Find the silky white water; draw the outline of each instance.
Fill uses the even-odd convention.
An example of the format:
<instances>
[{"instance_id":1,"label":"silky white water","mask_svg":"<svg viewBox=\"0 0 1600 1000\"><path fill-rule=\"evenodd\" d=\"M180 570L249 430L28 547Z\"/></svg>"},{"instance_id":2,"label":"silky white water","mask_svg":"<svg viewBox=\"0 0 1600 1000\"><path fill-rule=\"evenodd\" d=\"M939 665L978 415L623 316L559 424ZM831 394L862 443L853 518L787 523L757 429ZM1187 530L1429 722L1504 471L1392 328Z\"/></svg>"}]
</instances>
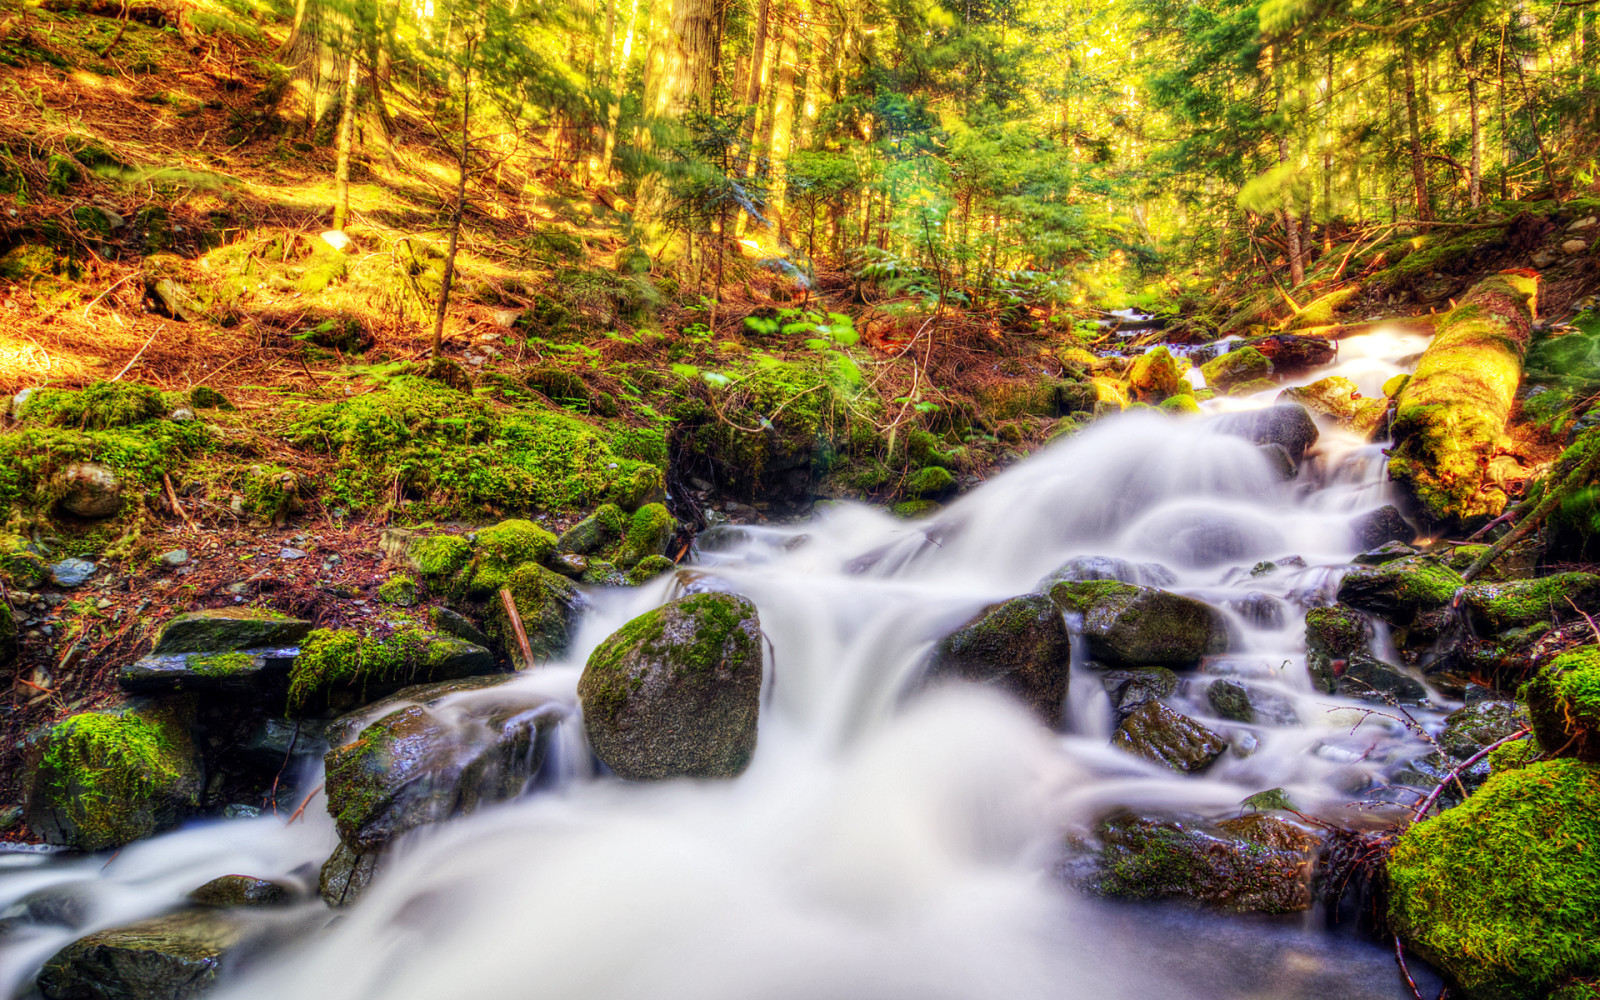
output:
<instances>
[{"instance_id":1,"label":"silky white water","mask_svg":"<svg viewBox=\"0 0 1600 1000\"><path fill-rule=\"evenodd\" d=\"M1307 811L1350 802L1380 780L1381 767L1418 747L1399 721L1313 691L1304 669L1303 609L1330 596L1357 545L1348 522L1387 501L1379 450L1329 428L1295 480L1284 482L1256 445L1218 431L1215 419L1134 413L1098 423L1005 471L927 521L906 522L848 504L792 528L721 528L705 538L691 568L640 589L598 592L567 657L512 681L568 709L537 792L407 837L363 900L336 920L317 903L297 912L314 934L234 975L228 997L448 999L529 995L551 1000L860 998L1371 997L1399 996L1378 952L1301 929L1203 916L1185 922L1081 898L1050 874L1060 843L1117 807L1231 813L1247 795L1280 786ZM969 687L919 691L915 682L931 645L993 602L1032 592L1065 562L1093 557L1103 571L1207 600L1230 614L1232 647L1186 678L1173 704L1228 737L1235 747L1202 776L1186 777L1108 747L1112 711L1094 671L1075 663L1062 735L990 691ZM690 589L732 590L755 602L770 649L757 755L737 781L634 785L597 775L583 743L574 690L588 651L628 619ZM319 797L293 825L278 817L195 825L103 859L0 855L0 915L38 889L75 882L85 902L85 927L36 930L0 943L0 995L24 989L41 961L78 934L170 908L185 892L222 873L298 878L309 885L337 841ZM1346 373L1368 393L1421 347L1410 335L1377 334L1343 342L1339 364L1301 380ZM1215 676L1239 677L1283 706L1279 723L1245 726L1212 718L1203 689ZM1271 395L1208 404L1214 412L1272 403ZM1294 555L1304 561L1260 576L1251 567ZM465 693L437 711L445 715L483 694Z\"/></svg>"}]
</instances>

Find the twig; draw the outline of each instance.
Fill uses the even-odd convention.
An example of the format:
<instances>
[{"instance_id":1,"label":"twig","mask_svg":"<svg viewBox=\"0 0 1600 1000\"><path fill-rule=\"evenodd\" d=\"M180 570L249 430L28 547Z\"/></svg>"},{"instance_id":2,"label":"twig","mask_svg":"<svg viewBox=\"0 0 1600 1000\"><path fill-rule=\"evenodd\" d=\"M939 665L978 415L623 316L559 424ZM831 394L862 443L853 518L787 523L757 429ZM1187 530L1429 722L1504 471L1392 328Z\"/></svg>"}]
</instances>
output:
<instances>
[{"instance_id":1,"label":"twig","mask_svg":"<svg viewBox=\"0 0 1600 1000\"><path fill-rule=\"evenodd\" d=\"M1564 596L1567 601L1585 620L1596 637L1597 641L1600 641L1600 628L1589 614L1585 612L1574 602L1570 596Z\"/></svg>"},{"instance_id":2,"label":"twig","mask_svg":"<svg viewBox=\"0 0 1600 1000\"><path fill-rule=\"evenodd\" d=\"M1423 1000L1417 985L1410 972L1405 959L1402 945L1398 935L1392 935L1394 952L1398 966L1411 995L1416 1000Z\"/></svg>"},{"instance_id":3,"label":"twig","mask_svg":"<svg viewBox=\"0 0 1600 1000\"><path fill-rule=\"evenodd\" d=\"M510 588L502 588L499 593L503 605L513 629L523 660L524 668L529 668L535 665L534 657Z\"/></svg>"},{"instance_id":4,"label":"twig","mask_svg":"<svg viewBox=\"0 0 1600 1000\"><path fill-rule=\"evenodd\" d=\"M307 807L314 797L324 789L325 783L319 785L308 794L299 806L286 822L286 825L290 825L303 815Z\"/></svg>"},{"instance_id":5,"label":"twig","mask_svg":"<svg viewBox=\"0 0 1600 1000\"><path fill-rule=\"evenodd\" d=\"M162 480L165 487L168 499L173 509L184 521L192 532L199 533L199 529L188 515L179 502L175 490L168 474L162 473Z\"/></svg>"},{"instance_id":6,"label":"twig","mask_svg":"<svg viewBox=\"0 0 1600 1000\"><path fill-rule=\"evenodd\" d=\"M1518 543L1540 524L1561 499L1569 493L1568 487L1576 488L1589 478L1600 464L1600 446L1592 449L1589 455L1558 483L1546 479L1546 492L1536 507L1513 529L1477 558L1462 574L1463 581L1469 583L1480 573L1512 546Z\"/></svg>"},{"instance_id":7,"label":"twig","mask_svg":"<svg viewBox=\"0 0 1600 1000\"><path fill-rule=\"evenodd\" d=\"M160 324L157 329L117 375L108 381L117 382L139 359L157 336L164 331L164 324Z\"/></svg>"},{"instance_id":8,"label":"twig","mask_svg":"<svg viewBox=\"0 0 1600 1000\"><path fill-rule=\"evenodd\" d=\"M133 278L142 276L139 272L135 272L126 276L114 283L98 296L85 306L84 313L85 322L89 319L89 313L93 306L94 306L104 299L114 290Z\"/></svg>"},{"instance_id":9,"label":"twig","mask_svg":"<svg viewBox=\"0 0 1600 1000\"><path fill-rule=\"evenodd\" d=\"M1483 748L1464 761L1438 782L1432 792L1419 804L1412 817L1412 823L1420 821L1438 798L1445 787L1494 750L1510 742L1520 739L1531 731L1530 727L1523 727L1517 731Z\"/></svg>"}]
</instances>

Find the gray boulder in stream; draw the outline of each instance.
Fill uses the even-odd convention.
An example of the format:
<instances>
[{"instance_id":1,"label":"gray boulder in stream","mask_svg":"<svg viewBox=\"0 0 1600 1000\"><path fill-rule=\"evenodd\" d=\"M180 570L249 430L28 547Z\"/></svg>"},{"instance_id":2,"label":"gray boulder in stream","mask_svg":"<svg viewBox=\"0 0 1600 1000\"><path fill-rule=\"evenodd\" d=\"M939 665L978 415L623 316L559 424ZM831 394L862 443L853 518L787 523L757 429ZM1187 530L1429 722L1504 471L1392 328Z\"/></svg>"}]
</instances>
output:
<instances>
[{"instance_id":1,"label":"gray boulder in stream","mask_svg":"<svg viewBox=\"0 0 1600 1000\"><path fill-rule=\"evenodd\" d=\"M1228 749L1228 744L1224 738L1197 722L1174 711L1158 701L1147 701L1126 716L1113 734L1112 745L1185 773L1199 772L1207 768Z\"/></svg>"},{"instance_id":2,"label":"gray boulder in stream","mask_svg":"<svg viewBox=\"0 0 1600 1000\"><path fill-rule=\"evenodd\" d=\"M1228 414L1217 418L1215 426L1220 432L1248 440L1257 445L1281 445L1297 466L1302 462L1307 451L1318 439L1319 432L1313 418L1305 408L1297 404L1281 404L1260 409Z\"/></svg>"},{"instance_id":3,"label":"gray boulder in stream","mask_svg":"<svg viewBox=\"0 0 1600 1000\"><path fill-rule=\"evenodd\" d=\"M1448 605L1465 583L1453 569L1427 556L1420 555L1386 562L1380 565L1359 565L1341 579L1337 595L1340 603L1371 613L1393 625L1408 626L1421 614Z\"/></svg>"},{"instance_id":4,"label":"gray boulder in stream","mask_svg":"<svg viewBox=\"0 0 1600 1000\"><path fill-rule=\"evenodd\" d=\"M1068 685L1071 637L1056 603L1044 595L1027 595L989 607L937 645L926 675L930 683L949 678L994 685L1021 699L1047 727L1060 727Z\"/></svg>"},{"instance_id":5,"label":"gray boulder in stream","mask_svg":"<svg viewBox=\"0 0 1600 1000\"><path fill-rule=\"evenodd\" d=\"M47 961L36 979L39 991L47 1000L189 1000L212 990L227 958L248 938L246 924L219 910L197 910L159 917L94 933L67 946Z\"/></svg>"},{"instance_id":6,"label":"gray boulder in stream","mask_svg":"<svg viewBox=\"0 0 1600 1000\"><path fill-rule=\"evenodd\" d=\"M1050 598L1064 610L1079 615L1090 656L1110 666L1192 666L1205 655L1225 652L1229 641L1225 619L1218 610L1200 601L1161 590L1109 581L1060 582L1050 589Z\"/></svg>"},{"instance_id":7,"label":"gray boulder in stream","mask_svg":"<svg viewBox=\"0 0 1600 1000\"><path fill-rule=\"evenodd\" d=\"M727 593L706 592L686 596L631 620L592 652L577 686L588 739L596 755L623 779L649 780L679 777L733 777L743 772L755 750L763 663L759 620L752 602Z\"/></svg>"},{"instance_id":8,"label":"gray boulder in stream","mask_svg":"<svg viewBox=\"0 0 1600 1000\"><path fill-rule=\"evenodd\" d=\"M1234 912L1288 913L1307 910L1312 902L1311 877L1318 841L1309 833L1285 821L1258 814L1229 819L1214 824L1185 818L1157 819L1122 812L1104 821L1097 832L1102 846L1093 875L1084 886L1100 895L1143 900L1176 899Z\"/></svg>"}]
</instances>

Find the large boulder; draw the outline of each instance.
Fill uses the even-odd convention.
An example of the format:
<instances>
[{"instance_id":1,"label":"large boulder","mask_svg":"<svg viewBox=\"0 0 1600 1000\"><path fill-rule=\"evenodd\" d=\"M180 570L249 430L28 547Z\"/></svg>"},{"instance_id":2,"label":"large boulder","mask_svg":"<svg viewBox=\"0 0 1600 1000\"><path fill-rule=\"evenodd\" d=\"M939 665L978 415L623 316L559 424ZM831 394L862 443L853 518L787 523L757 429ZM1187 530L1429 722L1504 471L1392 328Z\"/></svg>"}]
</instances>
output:
<instances>
[{"instance_id":1,"label":"large boulder","mask_svg":"<svg viewBox=\"0 0 1600 1000\"><path fill-rule=\"evenodd\" d=\"M40 992L47 1000L189 1000L213 990L228 958L249 938L246 924L221 910L197 910L173 914L96 932L72 943L47 960L36 981Z\"/></svg>"},{"instance_id":2,"label":"large boulder","mask_svg":"<svg viewBox=\"0 0 1600 1000\"><path fill-rule=\"evenodd\" d=\"M1302 462L1307 451L1318 439L1319 433L1314 420L1304 407L1292 404L1281 404L1260 409L1222 415L1216 419L1214 426L1221 433L1244 438L1258 445L1278 444L1286 450L1297 466Z\"/></svg>"},{"instance_id":3,"label":"large boulder","mask_svg":"<svg viewBox=\"0 0 1600 1000\"><path fill-rule=\"evenodd\" d=\"M1203 364L1200 369L1208 387L1220 392L1224 392L1235 386L1270 378L1274 371L1273 362L1262 352L1255 347L1245 346L1228 352Z\"/></svg>"},{"instance_id":4,"label":"large boulder","mask_svg":"<svg viewBox=\"0 0 1600 1000\"><path fill-rule=\"evenodd\" d=\"M1600 575L1578 572L1569 572L1536 579L1470 585L1461 594L1461 602L1476 633L1481 636L1495 635L1531 625L1579 618L1581 608L1593 609L1600 600Z\"/></svg>"},{"instance_id":5,"label":"large boulder","mask_svg":"<svg viewBox=\"0 0 1600 1000\"><path fill-rule=\"evenodd\" d=\"M1070 636L1058 606L1045 595L1028 595L990 606L936 646L926 677L931 681L950 678L995 685L1022 700L1046 726L1059 727L1069 679Z\"/></svg>"},{"instance_id":6,"label":"large boulder","mask_svg":"<svg viewBox=\"0 0 1600 1000\"><path fill-rule=\"evenodd\" d=\"M1188 385L1183 378L1183 371L1189 367L1188 361L1175 358L1165 346L1158 346L1138 357L1133 359L1126 374L1129 392L1136 400L1147 403L1158 403L1180 392L1180 387L1187 389Z\"/></svg>"},{"instance_id":7,"label":"large boulder","mask_svg":"<svg viewBox=\"0 0 1600 1000\"><path fill-rule=\"evenodd\" d=\"M1409 543L1416 534L1398 509L1392 505L1384 505L1378 508L1351 519L1350 527L1354 542L1363 552L1377 548L1389 542Z\"/></svg>"},{"instance_id":8,"label":"large boulder","mask_svg":"<svg viewBox=\"0 0 1600 1000\"><path fill-rule=\"evenodd\" d=\"M1311 834L1282 820L1258 814L1209 823L1194 818L1155 819L1122 812L1102 822L1097 831L1102 846L1095 875L1086 886L1101 895L1142 900L1180 900L1234 912L1290 913L1308 909L1312 901L1311 878L1318 842Z\"/></svg>"},{"instance_id":9,"label":"large boulder","mask_svg":"<svg viewBox=\"0 0 1600 1000\"><path fill-rule=\"evenodd\" d=\"M709 592L689 595L638 617L600 644L589 658L578 685L588 739L597 756L623 779L644 780L683 776L732 777L744 771L755 749L763 662L759 621L754 604L734 595Z\"/></svg>"},{"instance_id":10,"label":"large boulder","mask_svg":"<svg viewBox=\"0 0 1600 1000\"><path fill-rule=\"evenodd\" d=\"M1124 666L1191 666L1206 655L1226 652L1228 642L1226 621L1218 610L1202 602L1161 590L1111 581L1059 582L1050 588L1050 598L1063 609L1080 617L1090 656L1104 664Z\"/></svg>"},{"instance_id":11,"label":"large boulder","mask_svg":"<svg viewBox=\"0 0 1600 1000\"><path fill-rule=\"evenodd\" d=\"M1387 862L1391 924L1401 938L1436 965L1467 1000L1541 1000L1569 981L1600 976L1600 935L1594 934L1595 915L1600 909L1600 770L1577 759L1556 759L1496 773L1461 805L1410 828L1395 842Z\"/></svg>"},{"instance_id":12,"label":"large boulder","mask_svg":"<svg viewBox=\"0 0 1600 1000\"><path fill-rule=\"evenodd\" d=\"M189 692L241 696L275 697L279 702L287 687L289 674L299 651L290 648L168 654L145 656L123 667L117 677L119 685L130 694L153 695Z\"/></svg>"},{"instance_id":13,"label":"large boulder","mask_svg":"<svg viewBox=\"0 0 1600 1000\"><path fill-rule=\"evenodd\" d=\"M367 635L351 629L319 629L309 634L289 676L288 707L292 714L314 714L329 710L349 710L413 685L496 673L494 656L485 648L414 625L408 625L387 636Z\"/></svg>"},{"instance_id":14,"label":"large boulder","mask_svg":"<svg viewBox=\"0 0 1600 1000\"><path fill-rule=\"evenodd\" d=\"M1298 403L1313 413L1324 416L1363 439L1369 441L1379 437L1385 428L1388 409L1388 399L1362 397L1355 382L1341 376L1331 376L1304 386L1288 388L1279 394L1278 401L1284 403Z\"/></svg>"},{"instance_id":15,"label":"large boulder","mask_svg":"<svg viewBox=\"0 0 1600 1000\"><path fill-rule=\"evenodd\" d=\"M97 462L73 462L61 473L59 487L61 508L70 514L89 519L100 519L114 516L121 511L124 502L122 482L110 467Z\"/></svg>"},{"instance_id":16,"label":"large boulder","mask_svg":"<svg viewBox=\"0 0 1600 1000\"><path fill-rule=\"evenodd\" d=\"M292 618L274 611L256 608L226 608L183 613L167 622L156 637L153 653L160 655L187 653L213 653L240 650L296 647L312 630L312 622Z\"/></svg>"},{"instance_id":17,"label":"large boulder","mask_svg":"<svg viewBox=\"0 0 1600 1000\"><path fill-rule=\"evenodd\" d=\"M1341 603L1373 614L1393 625L1408 625L1419 615L1448 605L1465 583L1453 569L1426 556L1415 556L1373 565L1357 566L1344 576L1337 591L1337 600Z\"/></svg>"},{"instance_id":18,"label":"large boulder","mask_svg":"<svg viewBox=\"0 0 1600 1000\"><path fill-rule=\"evenodd\" d=\"M1174 711L1158 701L1146 701L1124 718L1112 736L1111 745L1184 773L1193 773L1205 770L1228 749L1228 744L1224 738L1197 722Z\"/></svg>"},{"instance_id":19,"label":"large boulder","mask_svg":"<svg viewBox=\"0 0 1600 1000\"><path fill-rule=\"evenodd\" d=\"M31 831L47 842L90 852L116 847L174 826L199 806L202 783L199 757L185 725L175 712L145 710L121 712L81 712L54 724L28 754L34 763L27 781L26 817Z\"/></svg>"}]
</instances>

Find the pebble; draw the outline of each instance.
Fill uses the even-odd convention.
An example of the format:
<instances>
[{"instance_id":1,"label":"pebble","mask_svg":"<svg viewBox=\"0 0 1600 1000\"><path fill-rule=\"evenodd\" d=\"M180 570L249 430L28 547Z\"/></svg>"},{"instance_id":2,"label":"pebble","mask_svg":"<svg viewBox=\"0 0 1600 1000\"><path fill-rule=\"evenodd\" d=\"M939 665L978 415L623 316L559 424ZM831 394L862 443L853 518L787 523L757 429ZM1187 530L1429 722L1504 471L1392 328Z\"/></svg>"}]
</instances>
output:
<instances>
[{"instance_id":1,"label":"pebble","mask_svg":"<svg viewBox=\"0 0 1600 1000\"><path fill-rule=\"evenodd\" d=\"M113 603L110 599L102 598L96 602L96 610L105 610L113 606Z\"/></svg>"},{"instance_id":2,"label":"pebble","mask_svg":"<svg viewBox=\"0 0 1600 1000\"><path fill-rule=\"evenodd\" d=\"M1580 253L1586 249L1588 245L1585 241L1578 239L1565 241L1562 245L1562 249L1565 253L1570 254Z\"/></svg>"},{"instance_id":3,"label":"pebble","mask_svg":"<svg viewBox=\"0 0 1600 1000\"><path fill-rule=\"evenodd\" d=\"M195 415L192 410L185 408L177 408L170 414L168 419L173 422L184 423L191 422L195 419Z\"/></svg>"},{"instance_id":4,"label":"pebble","mask_svg":"<svg viewBox=\"0 0 1600 1000\"><path fill-rule=\"evenodd\" d=\"M304 551L294 548L285 547L280 550L279 557L286 560L297 560L305 557L306 553Z\"/></svg>"},{"instance_id":5,"label":"pebble","mask_svg":"<svg viewBox=\"0 0 1600 1000\"><path fill-rule=\"evenodd\" d=\"M1577 231L1595 227L1600 221L1596 216L1589 216L1574 222L1567 227L1569 231Z\"/></svg>"},{"instance_id":6,"label":"pebble","mask_svg":"<svg viewBox=\"0 0 1600 1000\"><path fill-rule=\"evenodd\" d=\"M179 548L166 552L159 557L159 562L167 566L172 567L182 566L189 561L189 555L186 549Z\"/></svg>"},{"instance_id":7,"label":"pebble","mask_svg":"<svg viewBox=\"0 0 1600 1000\"><path fill-rule=\"evenodd\" d=\"M96 567L94 563L83 559L69 558L54 564L51 568L53 581L59 586L67 588L76 587L86 582L94 574Z\"/></svg>"}]
</instances>

